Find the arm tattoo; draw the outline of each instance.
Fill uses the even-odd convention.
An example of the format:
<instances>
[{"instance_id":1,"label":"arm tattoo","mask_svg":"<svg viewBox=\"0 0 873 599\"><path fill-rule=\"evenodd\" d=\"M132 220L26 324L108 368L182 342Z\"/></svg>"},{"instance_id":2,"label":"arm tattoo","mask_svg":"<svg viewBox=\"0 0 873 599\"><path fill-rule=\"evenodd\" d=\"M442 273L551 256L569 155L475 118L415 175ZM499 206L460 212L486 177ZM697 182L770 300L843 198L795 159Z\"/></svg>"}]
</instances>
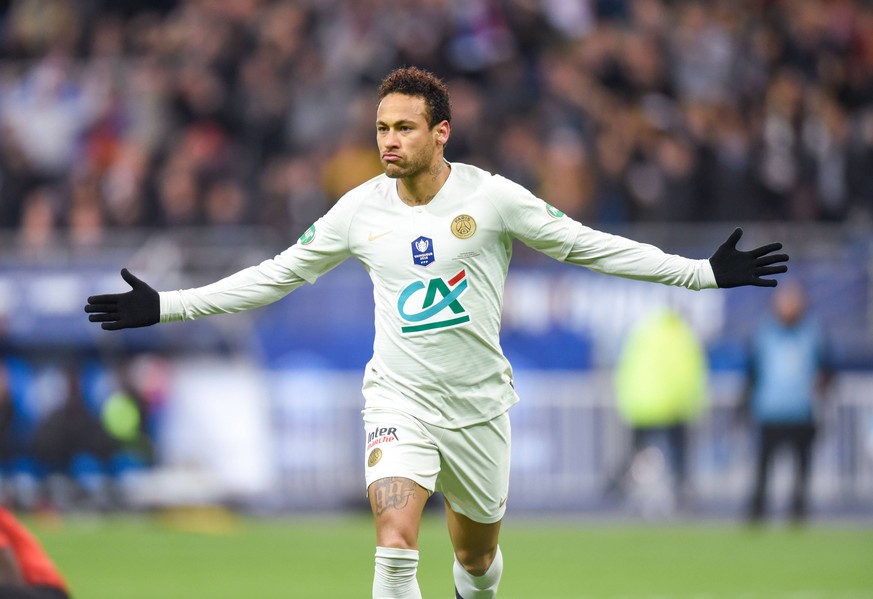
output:
<instances>
[{"instance_id":1,"label":"arm tattoo","mask_svg":"<svg viewBox=\"0 0 873 599\"><path fill-rule=\"evenodd\" d=\"M399 477L391 477L381 479L373 483L372 500L374 513L379 517L389 509L402 509L407 506L410 498L416 494L416 484L411 480Z\"/></svg>"}]
</instances>

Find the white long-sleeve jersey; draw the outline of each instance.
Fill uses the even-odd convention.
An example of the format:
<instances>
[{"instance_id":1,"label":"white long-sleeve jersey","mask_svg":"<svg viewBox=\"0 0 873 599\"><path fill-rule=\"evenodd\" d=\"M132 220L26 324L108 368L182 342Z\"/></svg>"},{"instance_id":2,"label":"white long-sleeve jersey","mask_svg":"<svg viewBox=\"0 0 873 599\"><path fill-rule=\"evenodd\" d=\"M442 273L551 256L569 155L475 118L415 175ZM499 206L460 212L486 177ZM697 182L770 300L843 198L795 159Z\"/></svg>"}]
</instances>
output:
<instances>
[{"instance_id":1,"label":"white long-sleeve jersey","mask_svg":"<svg viewBox=\"0 0 873 599\"><path fill-rule=\"evenodd\" d=\"M195 318L220 313L236 312L274 302L306 282L311 283L349 257L356 257L368 271L374 286L375 312L374 353L365 370L363 389L367 407L399 409L438 427L455 428L490 420L518 401L513 385L512 370L500 347L499 334L504 287L514 238L552 257L608 274L696 289L717 287L709 260L694 260L664 253L656 247L590 229L559 212L517 184L472 166L453 162L446 184L426 206L409 206L399 199L395 181L382 174L347 193L292 246L277 256L204 287L160 293L162 322Z\"/></svg>"}]
</instances>

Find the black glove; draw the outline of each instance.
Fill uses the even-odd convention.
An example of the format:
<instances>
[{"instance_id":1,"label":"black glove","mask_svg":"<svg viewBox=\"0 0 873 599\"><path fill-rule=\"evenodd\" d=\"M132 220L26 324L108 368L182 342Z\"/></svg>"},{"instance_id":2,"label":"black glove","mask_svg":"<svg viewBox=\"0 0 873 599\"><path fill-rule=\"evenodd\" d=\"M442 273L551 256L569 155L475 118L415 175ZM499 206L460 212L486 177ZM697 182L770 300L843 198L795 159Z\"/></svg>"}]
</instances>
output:
<instances>
[{"instance_id":1,"label":"black glove","mask_svg":"<svg viewBox=\"0 0 873 599\"><path fill-rule=\"evenodd\" d=\"M105 330L115 330L148 326L158 323L160 319L160 302L158 292L145 283L134 276L126 269L122 269L121 276L133 288L129 292L121 294L109 294L92 296L88 298L88 303L85 307L85 312L90 313L89 321L102 323L101 327Z\"/></svg>"},{"instance_id":2,"label":"black glove","mask_svg":"<svg viewBox=\"0 0 873 599\"><path fill-rule=\"evenodd\" d=\"M747 285L774 287L778 284L775 279L765 279L761 276L783 273L787 271L787 265L771 266L779 262L785 262L789 259L787 254L771 254L782 248L782 243L773 243L748 251L740 251L736 249L736 245L743 233L742 228L736 228L729 238L718 249L709 259L718 288L729 288Z\"/></svg>"}]
</instances>

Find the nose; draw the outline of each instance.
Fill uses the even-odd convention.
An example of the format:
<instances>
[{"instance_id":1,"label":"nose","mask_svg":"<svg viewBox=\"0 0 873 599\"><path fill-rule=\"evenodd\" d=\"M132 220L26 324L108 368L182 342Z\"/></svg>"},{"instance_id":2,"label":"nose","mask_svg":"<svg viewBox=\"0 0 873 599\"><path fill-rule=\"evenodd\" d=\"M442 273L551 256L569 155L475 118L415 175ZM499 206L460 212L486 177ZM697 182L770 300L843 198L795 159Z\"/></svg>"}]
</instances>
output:
<instances>
[{"instance_id":1,"label":"nose","mask_svg":"<svg viewBox=\"0 0 873 599\"><path fill-rule=\"evenodd\" d=\"M395 132L391 130L383 133L382 140L382 144L384 148L388 149L392 149L398 147L397 136Z\"/></svg>"}]
</instances>

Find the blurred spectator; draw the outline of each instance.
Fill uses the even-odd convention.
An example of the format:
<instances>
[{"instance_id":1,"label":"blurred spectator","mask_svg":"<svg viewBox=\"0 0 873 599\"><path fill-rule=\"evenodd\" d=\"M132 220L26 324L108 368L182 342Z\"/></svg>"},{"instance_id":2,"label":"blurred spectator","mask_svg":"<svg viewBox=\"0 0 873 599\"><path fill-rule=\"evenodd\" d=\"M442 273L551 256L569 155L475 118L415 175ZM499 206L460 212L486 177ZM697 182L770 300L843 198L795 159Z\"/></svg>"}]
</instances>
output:
<instances>
[{"instance_id":1,"label":"blurred spectator","mask_svg":"<svg viewBox=\"0 0 873 599\"><path fill-rule=\"evenodd\" d=\"M169 158L161 173L158 183L157 196L161 224L168 227L177 227L194 226L200 224L202 220L200 201L200 184L193 169L188 160L179 154L175 154Z\"/></svg>"},{"instance_id":2,"label":"blurred spectator","mask_svg":"<svg viewBox=\"0 0 873 599\"><path fill-rule=\"evenodd\" d=\"M557 129L545 141L544 154L540 171L542 180L538 190L538 196L549 198L549 202L556 208L578 220L591 222L593 215L591 193L593 186L589 154L580 136L570 129Z\"/></svg>"},{"instance_id":3,"label":"blurred spectator","mask_svg":"<svg viewBox=\"0 0 873 599\"><path fill-rule=\"evenodd\" d=\"M16 453L16 444L14 426L15 413L16 409L7 367L5 361L0 361L0 468L4 476L8 471L9 466ZM2 481L3 487L0 491L0 504L7 504L6 497L7 493L5 475Z\"/></svg>"},{"instance_id":4,"label":"blurred spectator","mask_svg":"<svg viewBox=\"0 0 873 599\"><path fill-rule=\"evenodd\" d=\"M736 41L732 37L724 20L718 9L701 2L689 2L678 5L674 8L678 22L677 28L670 36L670 59L674 75L678 96L693 102L720 102L731 95L730 91Z\"/></svg>"},{"instance_id":5,"label":"blurred spectator","mask_svg":"<svg viewBox=\"0 0 873 599\"><path fill-rule=\"evenodd\" d=\"M67 221L71 242L74 247L82 248L97 247L102 240L105 227L104 219L106 215L101 206L101 197L98 180L93 176L85 176L74 178L70 195L70 203Z\"/></svg>"},{"instance_id":6,"label":"blurred spectator","mask_svg":"<svg viewBox=\"0 0 873 599\"><path fill-rule=\"evenodd\" d=\"M8 43L9 51L15 56L37 55L53 51L70 52L81 32L79 16L72 0L16 0L10 3L5 3L9 11L7 28L9 39Z\"/></svg>"},{"instance_id":7,"label":"blurred spectator","mask_svg":"<svg viewBox=\"0 0 873 599\"><path fill-rule=\"evenodd\" d=\"M324 206L328 205L326 193L321 184L321 178L319 169L312 159L300 158L285 155L276 158L270 162L262 175L261 185L263 196L259 204L260 217L259 224L284 231L290 231L292 237L300 234L322 215Z\"/></svg>"},{"instance_id":8,"label":"blurred spectator","mask_svg":"<svg viewBox=\"0 0 873 599\"><path fill-rule=\"evenodd\" d=\"M740 219L751 220L763 217L762 208L757 204L756 181L752 171L753 138L742 114L737 106L722 106L716 110L707 105L696 104L687 106L687 119L691 124L691 132L699 150L698 156L700 167L698 174L698 191L706 199L705 209L698 208L700 218L721 221Z\"/></svg>"},{"instance_id":9,"label":"blurred spectator","mask_svg":"<svg viewBox=\"0 0 873 599\"><path fill-rule=\"evenodd\" d=\"M114 470L123 470L127 467L138 468L152 465L156 456L152 436L152 412L150 404L137 373L142 364L135 359L124 361L116 367L114 375L115 381L114 388L104 400L100 408L99 416L104 429L113 440L116 448L113 457L115 463ZM119 466L118 462L125 462Z\"/></svg>"},{"instance_id":10,"label":"blurred spectator","mask_svg":"<svg viewBox=\"0 0 873 599\"><path fill-rule=\"evenodd\" d=\"M100 507L110 506L111 502L107 476L111 458L118 448L117 441L110 436L85 396L79 370L73 364L63 368L67 386L60 405L45 415L35 431L33 442L33 453L48 471L48 487L49 499L54 507L63 510L90 502Z\"/></svg>"},{"instance_id":11,"label":"blurred spectator","mask_svg":"<svg viewBox=\"0 0 873 599\"><path fill-rule=\"evenodd\" d=\"M60 219L58 215L59 209L59 193L54 189L47 186L33 188L24 198L21 217L21 226L18 232L18 243L22 251L22 255L29 257L38 257L50 250L55 240L56 228Z\"/></svg>"},{"instance_id":12,"label":"blurred spectator","mask_svg":"<svg viewBox=\"0 0 873 599\"><path fill-rule=\"evenodd\" d=\"M226 227L242 225L247 223L249 219L249 206L248 195L239 182L228 176L219 176L207 185L204 194L204 210L207 223L213 227Z\"/></svg>"},{"instance_id":13,"label":"blurred spectator","mask_svg":"<svg viewBox=\"0 0 873 599\"><path fill-rule=\"evenodd\" d=\"M40 175L49 178L62 178L68 175L74 160L80 138L100 113L106 100L106 90L103 82L96 79L88 79L76 73L67 57L48 57L31 68L6 93L2 101L2 121L14 137L28 161Z\"/></svg>"},{"instance_id":14,"label":"blurred spectator","mask_svg":"<svg viewBox=\"0 0 873 599\"><path fill-rule=\"evenodd\" d=\"M35 506L37 499L37 479L38 469L32 455L32 436L39 419L38 407L27 401L28 391L21 382L28 379L28 367L21 359L5 357L0 362L0 505L29 509Z\"/></svg>"},{"instance_id":15,"label":"blurred spectator","mask_svg":"<svg viewBox=\"0 0 873 599\"><path fill-rule=\"evenodd\" d=\"M751 346L748 383L739 407L740 414L751 419L757 438L757 453L754 484L749 502L747 515L751 522L760 522L766 516L767 490L776 453L781 446L788 446L794 461L795 473L789 510L791 519L801 523L808 514L807 486L810 473L812 449L819 410L817 404L821 401L830 378L822 330L813 317L808 314L806 293L797 282L779 285L772 298L772 316L760 325Z\"/></svg>"},{"instance_id":16,"label":"blurred spectator","mask_svg":"<svg viewBox=\"0 0 873 599\"><path fill-rule=\"evenodd\" d=\"M167 374L164 362L145 353L125 357L108 367L94 363L65 362L60 358L43 359L8 357L0 361L0 504L31 510L43 503L58 509L98 509L121 507L135 502L140 476L156 462L154 440L166 394Z\"/></svg>"},{"instance_id":17,"label":"blurred spectator","mask_svg":"<svg viewBox=\"0 0 873 599\"><path fill-rule=\"evenodd\" d=\"M630 161L632 148L625 137L610 129L606 129L598 135L596 141L597 179L594 195L597 201L595 221L607 223L623 222L627 220L631 206L627 183L624 176Z\"/></svg>"},{"instance_id":18,"label":"blurred spectator","mask_svg":"<svg viewBox=\"0 0 873 599\"><path fill-rule=\"evenodd\" d=\"M800 216L805 212L801 206L803 159L801 134L804 80L798 71L784 67L776 73L767 88L762 117L762 132L758 149L758 176L764 192L758 210L764 218L782 220Z\"/></svg>"},{"instance_id":19,"label":"blurred spectator","mask_svg":"<svg viewBox=\"0 0 873 599\"><path fill-rule=\"evenodd\" d=\"M873 163L873 105L860 117L853 145L849 173L849 181L851 197L866 198L866 208L869 213L873 213L873 170L868 166Z\"/></svg>"},{"instance_id":20,"label":"blurred spectator","mask_svg":"<svg viewBox=\"0 0 873 599\"><path fill-rule=\"evenodd\" d=\"M823 94L813 98L808 127L805 133L805 139L810 159L812 186L809 196L818 197L818 205L811 207L815 212L809 217L832 221L843 221L848 215L850 198L849 191L850 142L849 135L849 121L846 112L835 99Z\"/></svg>"},{"instance_id":21,"label":"blurred spectator","mask_svg":"<svg viewBox=\"0 0 873 599\"><path fill-rule=\"evenodd\" d=\"M622 350L615 372L616 399L619 413L631 430L631 450L611 484L610 491L629 482L644 490L643 512L669 511L675 506L683 506L689 495L688 480L688 427L705 407L707 360L702 344L681 315L669 308L657 312L642 320L631 333ZM670 481L667 498L652 490L665 486L663 481Z\"/></svg>"},{"instance_id":22,"label":"blurred spectator","mask_svg":"<svg viewBox=\"0 0 873 599\"><path fill-rule=\"evenodd\" d=\"M873 176L870 168L873 86L873 6L861 0L721 3L650 0L569 3L552 0L497 2L431 1L409 7L392 2L270 0L222 3L175 0L126 2L8 2L0 20L0 176L0 228L34 228L25 199L37 186L55 189L54 232L74 232L79 241L91 242L115 228L204 226L264 222L294 234L349 186L343 179L373 161L360 147L373 128L358 107L376 100L361 94L395 65L415 63L450 81L460 133L448 159L474 163L554 191L556 205L585 221L692 221L732 218L843 221L858 213L873 215ZM305 164L319 173L313 185L296 186L276 183L285 166ZM87 203L75 197L83 168L97 191ZM211 186L217 174L234 180L237 191Z\"/></svg>"},{"instance_id":23,"label":"blurred spectator","mask_svg":"<svg viewBox=\"0 0 873 599\"><path fill-rule=\"evenodd\" d=\"M323 161L322 185L331 204L361 182L380 174L382 170L378 152L373 143L374 122L372 110L373 106L370 95L359 94L346 101L347 105L344 111L345 130L336 137L330 146L332 156Z\"/></svg>"}]
</instances>

